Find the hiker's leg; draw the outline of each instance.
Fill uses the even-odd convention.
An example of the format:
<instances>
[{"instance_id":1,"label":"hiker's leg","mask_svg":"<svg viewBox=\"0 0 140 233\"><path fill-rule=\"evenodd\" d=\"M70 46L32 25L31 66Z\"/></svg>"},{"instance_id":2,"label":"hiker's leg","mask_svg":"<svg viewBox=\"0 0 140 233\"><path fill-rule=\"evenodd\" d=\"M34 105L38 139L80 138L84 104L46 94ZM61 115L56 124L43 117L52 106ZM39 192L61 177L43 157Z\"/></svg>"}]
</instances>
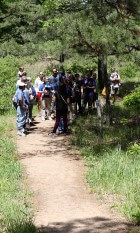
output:
<instances>
[{"instance_id":1,"label":"hiker's leg","mask_svg":"<svg viewBox=\"0 0 140 233\"><path fill-rule=\"evenodd\" d=\"M89 96L85 95L83 101L83 105L84 111L85 111L87 103L88 103L88 97Z\"/></svg>"},{"instance_id":2,"label":"hiker's leg","mask_svg":"<svg viewBox=\"0 0 140 233\"><path fill-rule=\"evenodd\" d=\"M61 112L56 111L56 118L55 125L54 126L53 131L55 134L58 127L61 115Z\"/></svg>"},{"instance_id":3,"label":"hiker's leg","mask_svg":"<svg viewBox=\"0 0 140 233\"><path fill-rule=\"evenodd\" d=\"M79 109L79 113L82 113L81 100L80 96L77 102Z\"/></svg>"},{"instance_id":4,"label":"hiker's leg","mask_svg":"<svg viewBox=\"0 0 140 233\"><path fill-rule=\"evenodd\" d=\"M51 98L46 98L47 108L47 114L49 118L51 115L51 100L52 102Z\"/></svg>"},{"instance_id":5,"label":"hiker's leg","mask_svg":"<svg viewBox=\"0 0 140 233\"><path fill-rule=\"evenodd\" d=\"M88 97L88 109L90 113L92 109L93 99L93 95L91 93Z\"/></svg>"},{"instance_id":6,"label":"hiker's leg","mask_svg":"<svg viewBox=\"0 0 140 233\"><path fill-rule=\"evenodd\" d=\"M64 128L64 132L67 132L67 112L63 112L62 117L63 115L63 120Z\"/></svg>"},{"instance_id":7,"label":"hiker's leg","mask_svg":"<svg viewBox=\"0 0 140 233\"><path fill-rule=\"evenodd\" d=\"M33 104L30 104L29 107L29 123L32 122L32 114L33 108Z\"/></svg>"},{"instance_id":8,"label":"hiker's leg","mask_svg":"<svg viewBox=\"0 0 140 233\"><path fill-rule=\"evenodd\" d=\"M74 111L77 116L77 103L78 105L77 101L77 99L74 104Z\"/></svg>"},{"instance_id":9,"label":"hiker's leg","mask_svg":"<svg viewBox=\"0 0 140 233\"><path fill-rule=\"evenodd\" d=\"M58 128L59 131L63 131L63 117L61 115Z\"/></svg>"},{"instance_id":10,"label":"hiker's leg","mask_svg":"<svg viewBox=\"0 0 140 233\"><path fill-rule=\"evenodd\" d=\"M46 110L46 107L45 98L42 98L41 103L41 113L42 119L45 119L46 113L45 114Z\"/></svg>"},{"instance_id":11,"label":"hiker's leg","mask_svg":"<svg viewBox=\"0 0 140 233\"><path fill-rule=\"evenodd\" d=\"M17 111L17 130L21 130L24 129L24 125L26 124L26 111L22 109L18 106Z\"/></svg>"}]
</instances>

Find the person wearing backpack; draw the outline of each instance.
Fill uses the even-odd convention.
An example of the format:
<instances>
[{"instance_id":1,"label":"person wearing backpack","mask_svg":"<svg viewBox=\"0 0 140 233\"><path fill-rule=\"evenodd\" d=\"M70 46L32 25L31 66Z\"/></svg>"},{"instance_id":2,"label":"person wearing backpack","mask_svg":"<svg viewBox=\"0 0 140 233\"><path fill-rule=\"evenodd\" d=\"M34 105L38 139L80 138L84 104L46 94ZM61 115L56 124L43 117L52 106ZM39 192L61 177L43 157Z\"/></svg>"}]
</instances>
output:
<instances>
[{"instance_id":1,"label":"person wearing backpack","mask_svg":"<svg viewBox=\"0 0 140 233\"><path fill-rule=\"evenodd\" d=\"M74 91L75 103L74 108L75 106L75 113L77 116L77 107L79 108L78 111L79 109L79 114L83 113L82 112L81 101L81 87L82 81L81 83L80 75L79 74L75 74L75 80Z\"/></svg>"},{"instance_id":2,"label":"person wearing backpack","mask_svg":"<svg viewBox=\"0 0 140 233\"><path fill-rule=\"evenodd\" d=\"M27 88L28 89L24 90L24 95L26 99L28 104L28 108L29 110L27 116L27 120L26 120L29 126L34 126L34 125L32 117L33 106L35 102L36 98L36 93L35 89L32 84L31 81L32 81L30 77L27 77Z\"/></svg>"},{"instance_id":3,"label":"person wearing backpack","mask_svg":"<svg viewBox=\"0 0 140 233\"><path fill-rule=\"evenodd\" d=\"M63 133L67 133L67 118L68 110L69 98L67 92L66 86L64 82L63 84L60 85L58 89L54 94L54 95L53 99L56 105L56 119L54 127L52 132L49 133L49 135L55 135L58 127L59 125L59 123L62 116L63 120L63 126L64 128Z\"/></svg>"},{"instance_id":4,"label":"person wearing backpack","mask_svg":"<svg viewBox=\"0 0 140 233\"><path fill-rule=\"evenodd\" d=\"M96 88L96 83L94 79L93 80L91 71L88 71L86 76L83 80L83 89L84 101L83 99L84 110L86 109L87 103L88 105L88 112L91 112L93 103L94 92Z\"/></svg>"},{"instance_id":5,"label":"person wearing backpack","mask_svg":"<svg viewBox=\"0 0 140 233\"><path fill-rule=\"evenodd\" d=\"M53 88L55 88L51 85L49 77L44 77L43 81L43 85L42 83L39 88L39 92L42 94L41 99L41 110L42 108L41 113L42 119L43 121L47 119L50 119L51 121L51 108L52 96Z\"/></svg>"},{"instance_id":6,"label":"person wearing backpack","mask_svg":"<svg viewBox=\"0 0 140 233\"><path fill-rule=\"evenodd\" d=\"M26 136L25 131L26 120L26 116L28 111L28 107L25 101L24 93L23 92L25 88L26 84L23 82L19 82L19 86L16 92L17 108L17 134L20 136Z\"/></svg>"}]
</instances>

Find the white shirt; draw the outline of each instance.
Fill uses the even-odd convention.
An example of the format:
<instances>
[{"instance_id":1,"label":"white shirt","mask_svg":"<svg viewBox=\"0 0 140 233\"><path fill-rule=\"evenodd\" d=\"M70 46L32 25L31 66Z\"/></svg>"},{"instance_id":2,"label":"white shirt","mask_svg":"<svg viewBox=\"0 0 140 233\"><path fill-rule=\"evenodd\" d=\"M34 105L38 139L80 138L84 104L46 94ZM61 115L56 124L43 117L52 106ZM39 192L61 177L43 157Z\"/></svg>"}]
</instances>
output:
<instances>
[{"instance_id":1,"label":"white shirt","mask_svg":"<svg viewBox=\"0 0 140 233\"><path fill-rule=\"evenodd\" d=\"M117 72L113 72L113 74L112 72L110 77L111 85L115 87L116 88L118 88L120 84L120 76Z\"/></svg>"},{"instance_id":2,"label":"white shirt","mask_svg":"<svg viewBox=\"0 0 140 233\"><path fill-rule=\"evenodd\" d=\"M44 82L42 81L41 81L40 77L37 77L35 81L34 87L35 87L36 92L39 92L39 86Z\"/></svg>"}]
</instances>

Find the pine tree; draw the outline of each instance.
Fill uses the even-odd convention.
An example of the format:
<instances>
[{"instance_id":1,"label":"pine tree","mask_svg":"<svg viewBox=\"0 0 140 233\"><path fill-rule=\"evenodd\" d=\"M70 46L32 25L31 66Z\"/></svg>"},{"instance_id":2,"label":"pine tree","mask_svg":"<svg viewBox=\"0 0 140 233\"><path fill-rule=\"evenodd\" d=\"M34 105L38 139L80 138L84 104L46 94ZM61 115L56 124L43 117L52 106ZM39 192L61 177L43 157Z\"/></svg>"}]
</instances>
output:
<instances>
[{"instance_id":1,"label":"pine tree","mask_svg":"<svg viewBox=\"0 0 140 233\"><path fill-rule=\"evenodd\" d=\"M123 54L128 53L135 49L139 50L139 38L137 35L139 31L137 26L139 21L139 2L136 0L134 4L132 0L125 1L115 0L112 1L108 0L99 0L95 1L87 0L71 0L53 1L49 0L44 4L47 14L45 26L50 37L49 39L55 40L55 38L59 39L63 46L63 50L68 52L73 53L72 51L77 52L82 55L87 54L91 54L99 57L98 67L99 81L101 90L107 81L107 55L119 55Z\"/></svg>"}]
</instances>

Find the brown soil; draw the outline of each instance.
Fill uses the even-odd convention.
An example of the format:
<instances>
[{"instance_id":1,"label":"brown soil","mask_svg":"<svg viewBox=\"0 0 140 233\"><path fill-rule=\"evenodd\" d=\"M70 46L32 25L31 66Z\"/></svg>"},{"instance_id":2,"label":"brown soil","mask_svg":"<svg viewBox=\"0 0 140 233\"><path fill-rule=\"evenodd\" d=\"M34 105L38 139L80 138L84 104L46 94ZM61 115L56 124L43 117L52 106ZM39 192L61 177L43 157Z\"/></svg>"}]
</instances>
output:
<instances>
[{"instance_id":1,"label":"brown soil","mask_svg":"<svg viewBox=\"0 0 140 233\"><path fill-rule=\"evenodd\" d=\"M122 233L127 232L129 225L123 218L117 216L109 209L108 205L103 203L103 201L98 200L97 196L91 193L84 179L85 173L85 167L83 162L79 157L78 153L74 151L69 142L69 137L59 136L53 137L48 135L48 133L51 129L54 123L53 121L40 122L40 118L36 118L37 122L36 126L31 128L30 133L26 138L21 137L17 138L18 150L19 151L22 163L25 167L29 181L29 184L34 196L33 200L33 204L35 207L35 215L34 222L40 232L49 233L59 233L57 232L66 233Z\"/></svg>"}]
</instances>

